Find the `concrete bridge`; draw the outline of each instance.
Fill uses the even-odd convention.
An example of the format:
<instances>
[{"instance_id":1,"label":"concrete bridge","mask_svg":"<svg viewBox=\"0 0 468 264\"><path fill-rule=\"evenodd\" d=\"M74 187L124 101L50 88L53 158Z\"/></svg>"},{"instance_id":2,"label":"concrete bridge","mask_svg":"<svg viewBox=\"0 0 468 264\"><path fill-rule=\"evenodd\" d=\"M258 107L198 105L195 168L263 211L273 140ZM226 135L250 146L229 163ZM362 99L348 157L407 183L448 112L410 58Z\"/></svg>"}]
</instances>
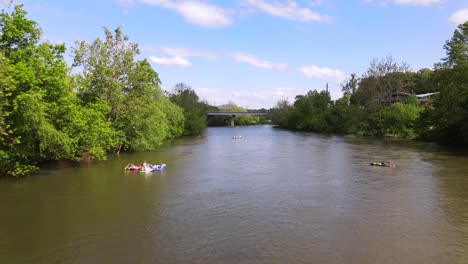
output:
<instances>
[{"instance_id":1,"label":"concrete bridge","mask_svg":"<svg viewBox=\"0 0 468 264\"><path fill-rule=\"evenodd\" d=\"M230 116L231 118L231 126L234 127L234 121L236 116L246 116L250 115L261 116L267 116L271 114L271 112L265 111L257 111L237 112L231 112L227 111L229 112L208 112L207 115L210 116Z\"/></svg>"}]
</instances>

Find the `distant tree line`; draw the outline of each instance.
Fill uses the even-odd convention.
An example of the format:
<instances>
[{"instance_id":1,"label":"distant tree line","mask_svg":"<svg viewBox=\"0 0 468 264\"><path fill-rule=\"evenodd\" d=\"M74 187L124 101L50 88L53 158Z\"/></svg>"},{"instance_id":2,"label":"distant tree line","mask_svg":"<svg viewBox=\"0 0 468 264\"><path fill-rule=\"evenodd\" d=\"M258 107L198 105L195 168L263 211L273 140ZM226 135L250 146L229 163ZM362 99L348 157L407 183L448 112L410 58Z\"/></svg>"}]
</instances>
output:
<instances>
[{"instance_id":1,"label":"distant tree line","mask_svg":"<svg viewBox=\"0 0 468 264\"><path fill-rule=\"evenodd\" d=\"M235 117L235 126L243 126L265 124L269 124L270 122L269 117L265 116L245 115L239 116L241 115ZM214 111L229 112L239 112L260 111L267 111L266 109L254 110L249 110L245 108L237 106L234 102L230 101L225 105L215 107L211 107L211 111L216 112ZM213 127L225 126L229 126L231 121L231 116L208 116L208 126Z\"/></svg>"},{"instance_id":2,"label":"distant tree line","mask_svg":"<svg viewBox=\"0 0 468 264\"><path fill-rule=\"evenodd\" d=\"M348 80L342 84L343 97L335 101L331 101L330 94L326 91L310 91L306 94L296 96L294 103L290 103L286 100L280 100L273 110L272 122L281 128L319 132L412 138L452 145L463 146L468 146L468 20L456 29L451 39L446 42L444 46L447 56L440 62L435 64L434 69L423 69L416 72L411 71L407 64L395 62L392 57L372 61L368 70L360 77L352 73ZM427 107L420 107L415 94L431 93L438 92ZM397 97L409 95L404 102Z\"/></svg>"}]
</instances>

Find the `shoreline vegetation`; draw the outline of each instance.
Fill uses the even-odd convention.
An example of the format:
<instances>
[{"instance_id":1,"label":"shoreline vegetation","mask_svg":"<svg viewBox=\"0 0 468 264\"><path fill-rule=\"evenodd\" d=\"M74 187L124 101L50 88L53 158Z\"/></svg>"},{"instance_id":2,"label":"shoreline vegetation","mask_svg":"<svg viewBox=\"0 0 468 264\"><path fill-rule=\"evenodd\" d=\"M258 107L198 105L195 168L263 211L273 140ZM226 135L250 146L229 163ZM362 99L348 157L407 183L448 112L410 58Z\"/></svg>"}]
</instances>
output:
<instances>
[{"instance_id":1,"label":"shoreline vegetation","mask_svg":"<svg viewBox=\"0 0 468 264\"><path fill-rule=\"evenodd\" d=\"M153 150L167 140L187 136L199 136L209 126L224 126L229 124L229 117L218 116L207 118L206 112L221 110L201 100L191 87L182 83L176 84L173 91L162 91L158 74L146 59L140 60L136 59L140 52L137 43L131 42L119 27L112 31L104 27L104 35L91 42L77 41L71 51L73 58L73 65L67 65L64 56L66 49L65 45L41 41L42 31L36 22L27 18L27 13L21 4L1 11L0 21L0 176L19 176L26 175L37 169L39 164L56 161L102 160L110 153ZM448 56L435 64L434 69L424 69L414 72L404 63L396 63L392 57L372 61L369 70L360 77L354 74L342 85L343 97L333 102L328 91L311 91L304 95L297 95L293 104L281 99L272 110L271 120L256 116L236 116L236 125L273 124L284 129L370 136L390 136L416 139L451 145L468 146L468 21L458 27L453 36L444 46ZM423 93L439 93L422 108L415 95ZM221 111L249 111L230 102ZM393 98L396 93L397 99L389 104L388 98Z\"/></svg>"}]
</instances>

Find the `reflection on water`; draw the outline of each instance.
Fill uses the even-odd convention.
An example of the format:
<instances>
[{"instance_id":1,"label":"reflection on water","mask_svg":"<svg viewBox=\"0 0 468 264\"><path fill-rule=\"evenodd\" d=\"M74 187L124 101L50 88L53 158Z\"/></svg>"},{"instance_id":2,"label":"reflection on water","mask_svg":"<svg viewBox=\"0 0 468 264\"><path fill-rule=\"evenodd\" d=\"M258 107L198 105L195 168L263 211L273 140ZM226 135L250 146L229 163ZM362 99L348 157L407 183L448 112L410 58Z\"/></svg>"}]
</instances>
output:
<instances>
[{"instance_id":1,"label":"reflection on water","mask_svg":"<svg viewBox=\"0 0 468 264\"><path fill-rule=\"evenodd\" d=\"M429 144L389 140L374 140L283 131L266 126L238 128L210 128L202 138L180 140L162 147L158 151L111 156L108 161L44 169L37 175L20 180L4 179L0 181L0 200L3 206L0 221L0 263L468 263L468 158L466 154L446 151ZM165 162L168 166L165 172L142 173L126 172L122 169L129 163L141 163L145 160L151 163ZM390 160L397 164L396 168L372 167L368 162ZM241 135L242 139L231 139L235 135Z\"/></svg>"}]
</instances>

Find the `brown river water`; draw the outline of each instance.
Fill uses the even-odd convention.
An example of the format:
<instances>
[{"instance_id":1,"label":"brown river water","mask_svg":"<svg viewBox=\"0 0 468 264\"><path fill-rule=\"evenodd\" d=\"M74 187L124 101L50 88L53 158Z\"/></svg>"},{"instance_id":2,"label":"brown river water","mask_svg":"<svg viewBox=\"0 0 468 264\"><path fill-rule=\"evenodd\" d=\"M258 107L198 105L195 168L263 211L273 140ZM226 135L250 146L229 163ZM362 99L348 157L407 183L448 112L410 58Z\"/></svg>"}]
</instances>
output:
<instances>
[{"instance_id":1,"label":"brown river water","mask_svg":"<svg viewBox=\"0 0 468 264\"><path fill-rule=\"evenodd\" d=\"M37 174L21 179L5 178L0 180L0 263L10 264L23 263L45 264L62 263L358 263L468 263L468 154L446 150L431 144L399 140L379 140L284 131L265 126L228 128L209 128L204 137L178 140L151 152L124 154L109 157L107 161L56 165L43 168ZM142 164L144 160L150 163L164 162L168 165L165 172L140 173L123 171L128 163ZM392 168L370 166L368 162L392 160L397 166ZM232 139L233 135L240 135L243 139Z\"/></svg>"}]
</instances>

